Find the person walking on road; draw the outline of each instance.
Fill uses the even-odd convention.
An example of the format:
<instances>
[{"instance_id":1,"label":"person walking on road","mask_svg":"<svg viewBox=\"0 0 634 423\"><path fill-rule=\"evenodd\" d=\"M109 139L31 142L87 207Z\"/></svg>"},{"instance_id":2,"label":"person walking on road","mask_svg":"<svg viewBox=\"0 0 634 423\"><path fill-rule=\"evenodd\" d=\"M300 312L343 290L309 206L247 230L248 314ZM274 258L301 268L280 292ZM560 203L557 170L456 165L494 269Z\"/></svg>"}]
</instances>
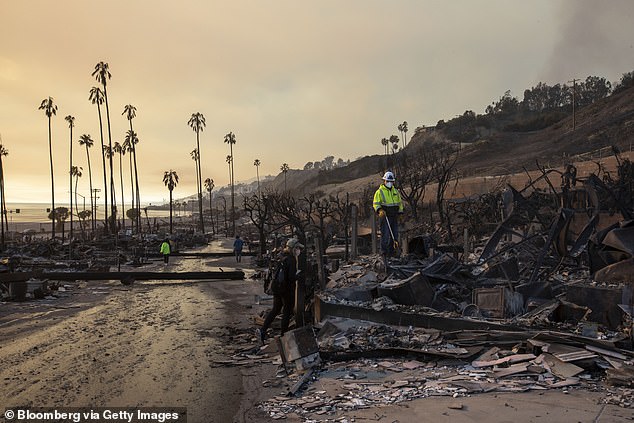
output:
<instances>
[{"instance_id":1,"label":"person walking on road","mask_svg":"<svg viewBox=\"0 0 634 423\"><path fill-rule=\"evenodd\" d=\"M234 253L236 258L236 262L241 262L242 252L244 241L241 239L239 235L236 235L235 240L233 246Z\"/></svg>"},{"instance_id":2,"label":"person walking on road","mask_svg":"<svg viewBox=\"0 0 634 423\"><path fill-rule=\"evenodd\" d=\"M164 265L167 265L169 262L169 257L171 253L171 246L169 241L170 240L166 238L161 245L160 249L160 253L163 255Z\"/></svg>"},{"instance_id":3,"label":"person walking on road","mask_svg":"<svg viewBox=\"0 0 634 423\"><path fill-rule=\"evenodd\" d=\"M378 215L380 220L381 240L381 253L386 257L398 254L396 247L398 239L398 217L403 213L404 209L400 194L394 185L395 179L393 172L387 171L382 178L383 182L375 192L373 202L373 208Z\"/></svg>"},{"instance_id":4,"label":"person walking on road","mask_svg":"<svg viewBox=\"0 0 634 423\"><path fill-rule=\"evenodd\" d=\"M282 311L281 330L282 336L288 329L289 323L294 307L296 284L300 271L298 268L298 260L304 245L299 242L296 238L291 238L287 242L282 254L279 283L274 280L270 283L273 293L273 307L267 315L261 328L257 330L260 342L264 343L266 336L266 332L278 314ZM277 279L277 275L273 274L274 279Z\"/></svg>"}]
</instances>

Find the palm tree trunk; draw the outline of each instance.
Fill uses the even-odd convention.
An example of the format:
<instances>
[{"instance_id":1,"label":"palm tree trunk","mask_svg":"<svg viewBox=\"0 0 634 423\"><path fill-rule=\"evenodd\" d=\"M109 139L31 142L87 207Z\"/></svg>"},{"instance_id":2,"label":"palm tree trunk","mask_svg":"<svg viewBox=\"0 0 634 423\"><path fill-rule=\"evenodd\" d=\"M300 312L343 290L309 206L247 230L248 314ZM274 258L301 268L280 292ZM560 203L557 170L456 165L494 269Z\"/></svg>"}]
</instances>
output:
<instances>
[{"instance_id":1,"label":"palm tree trunk","mask_svg":"<svg viewBox=\"0 0 634 423\"><path fill-rule=\"evenodd\" d=\"M76 177L75 186L75 205L76 213L80 222L80 226L82 233L82 237L84 237L85 236L84 223L82 219L79 219L79 214L77 196L77 188L79 177ZM72 209L71 212L72 214Z\"/></svg>"},{"instance_id":2,"label":"palm tree trunk","mask_svg":"<svg viewBox=\"0 0 634 423\"><path fill-rule=\"evenodd\" d=\"M134 142L134 138L131 139L132 152L134 164L135 191L132 195L135 195L137 212L136 218L137 220L137 229L138 233L141 233L141 224L140 201L140 196L138 174L138 170L136 154L136 147ZM129 119L130 129L132 135L134 132L133 130L132 119Z\"/></svg>"},{"instance_id":3,"label":"palm tree trunk","mask_svg":"<svg viewBox=\"0 0 634 423\"><path fill-rule=\"evenodd\" d=\"M122 155L121 151L119 151L120 161L119 165L120 169L120 174L121 196L121 208L122 206L121 214L123 222L123 226L124 232L126 228L125 219L125 211L124 190L123 178L122 167Z\"/></svg>"},{"instance_id":4,"label":"palm tree trunk","mask_svg":"<svg viewBox=\"0 0 634 423\"><path fill-rule=\"evenodd\" d=\"M259 172L259 166L256 166L257 185L258 187L258 196L261 196L260 189Z\"/></svg>"},{"instance_id":5,"label":"palm tree trunk","mask_svg":"<svg viewBox=\"0 0 634 423\"><path fill-rule=\"evenodd\" d=\"M202 186L201 163L201 154L199 146L199 132L197 129L196 133L197 137L197 148L198 156L197 154L198 170L197 176L198 182L198 199L200 219L200 223L201 233L205 233L204 225L204 221L202 199Z\"/></svg>"},{"instance_id":6,"label":"palm tree trunk","mask_svg":"<svg viewBox=\"0 0 634 423\"><path fill-rule=\"evenodd\" d=\"M232 143L230 143L231 157L231 164L230 162L231 170L231 212L230 214L232 222L232 234L235 235L235 219L234 210L235 204L234 200L235 196L234 189L234 169L233 165L234 159L232 149Z\"/></svg>"},{"instance_id":7,"label":"palm tree trunk","mask_svg":"<svg viewBox=\"0 0 634 423\"><path fill-rule=\"evenodd\" d=\"M173 190L169 189L170 195L170 234L174 233L173 232L173 221L172 217L173 203Z\"/></svg>"},{"instance_id":8,"label":"palm tree trunk","mask_svg":"<svg viewBox=\"0 0 634 423\"><path fill-rule=\"evenodd\" d=\"M200 205L200 189L201 191L200 184L201 182L199 178L199 162L197 157L194 157L195 165L195 170L197 186L197 198ZM192 223L194 222L193 215L193 206L192 209ZM200 227L200 222L198 223L199 227ZM198 153L198 158L199 156L199 151Z\"/></svg>"},{"instance_id":9,"label":"palm tree trunk","mask_svg":"<svg viewBox=\"0 0 634 423\"><path fill-rule=\"evenodd\" d=\"M1 232L0 239L0 248L4 251L5 243L5 225L4 225L6 217L6 209L4 187L4 176L2 159L0 153L0 234Z\"/></svg>"},{"instance_id":10,"label":"palm tree trunk","mask_svg":"<svg viewBox=\"0 0 634 423\"><path fill-rule=\"evenodd\" d=\"M138 179L138 169L136 155L136 149L135 146L133 149L134 163L135 189L136 199L136 207L138 212L137 215L137 230L141 233L141 224L140 201L140 195Z\"/></svg>"},{"instance_id":11,"label":"palm tree trunk","mask_svg":"<svg viewBox=\"0 0 634 423\"><path fill-rule=\"evenodd\" d=\"M212 231L212 235L215 236L214 220L213 216L212 203L212 198L211 189L209 192L209 206L211 225Z\"/></svg>"},{"instance_id":12,"label":"palm tree trunk","mask_svg":"<svg viewBox=\"0 0 634 423\"><path fill-rule=\"evenodd\" d=\"M111 209L112 228L111 226L110 230L114 233L116 228L115 222L116 218L116 208L114 194L114 186L113 165L112 156L110 153L108 159L109 160L110 182ZM104 97L105 101L107 118L108 134L108 140L109 152L112 152L111 127L109 115L109 105L107 93L107 88L104 82ZM108 223L106 227L108 229Z\"/></svg>"},{"instance_id":13,"label":"palm tree trunk","mask_svg":"<svg viewBox=\"0 0 634 423\"><path fill-rule=\"evenodd\" d=\"M52 218L52 239L56 238L55 237L55 210L54 187L54 179L53 164L52 147L51 118L49 115L48 121L49 143L49 154L50 162L51 180L52 198L51 196L52 206L51 210L52 214L51 216Z\"/></svg>"},{"instance_id":14,"label":"palm tree trunk","mask_svg":"<svg viewBox=\"0 0 634 423\"><path fill-rule=\"evenodd\" d=\"M70 228L69 239L72 243L73 233L73 192L72 181L73 177L72 172L72 163L73 157L72 150L73 152L72 133L72 123L70 126L70 151L69 174L69 195L70 203L69 201L70 209L69 207L70 213ZM72 245L69 249L70 253L68 257L72 259L71 255L72 253Z\"/></svg>"},{"instance_id":15,"label":"palm tree trunk","mask_svg":"<svg viewBox=\"0 0 634 423\"><path fill-rule=\"evenodd\" d=\"M134 184L133 176L132 149L131 151L130 149L129 154L130 179L131 185L131 210L135 210L135 205ZM136 221L136 217L131 218L132 233L133 232L137 222Z\"/></svg>"},{"instance_id":16,"label":"palm tree trunk","mask_svg":"<svg viewBox=\"0 0 634 423\"><path fill-rule=\"evenodd\" d=\"M93 232L95 228L95 222L93 214L94 214L93 193L93 188L91 170L91 165L88 145L86 145L87 160L89 173L89 181L90 193L91 215L91 225Z\"/></svg>"},{"instance_id":17,"label":"palm tree trunk","mask_svg":"<svg viewBox=\"0 0 634 423\"><path fill-rule=\"evenodd\" d=\"M103 174L104 196L104 202L105 224L106 231L107 231L108 225L108 199L107 176L107 171L105 159L104 142L103 129L102 118L99 105L98 106L99 122L100 126L101 154L102 160ZM96 222L96 206L95 208L95 215L92 222ZM95 229L93 226L93 230Z\"/></svg>"}]
</instances>

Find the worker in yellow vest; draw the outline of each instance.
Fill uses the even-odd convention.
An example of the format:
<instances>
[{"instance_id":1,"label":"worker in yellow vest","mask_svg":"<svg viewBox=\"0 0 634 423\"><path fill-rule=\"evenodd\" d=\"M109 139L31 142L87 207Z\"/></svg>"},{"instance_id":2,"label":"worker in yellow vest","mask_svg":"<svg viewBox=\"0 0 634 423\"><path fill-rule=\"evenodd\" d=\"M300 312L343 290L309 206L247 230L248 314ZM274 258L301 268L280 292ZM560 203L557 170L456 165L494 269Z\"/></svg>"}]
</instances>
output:
<instances>
[{"instance_id":1,"label":"worker in yellow vest","mask_svg":"<svg viewBox=\"0 0 634 423\"><path fill-rule=\"evenodd\" d=\"M383 182L375 192L373 202L373 208L378 215L380 220L381 238L381 251L384 256L391 256L398 252L396 248L398 239L398 216L402 214L404 209L400 194L394 185L395 179L393 172L387 171L382 178Z\"/></svg>"}]
</instances>

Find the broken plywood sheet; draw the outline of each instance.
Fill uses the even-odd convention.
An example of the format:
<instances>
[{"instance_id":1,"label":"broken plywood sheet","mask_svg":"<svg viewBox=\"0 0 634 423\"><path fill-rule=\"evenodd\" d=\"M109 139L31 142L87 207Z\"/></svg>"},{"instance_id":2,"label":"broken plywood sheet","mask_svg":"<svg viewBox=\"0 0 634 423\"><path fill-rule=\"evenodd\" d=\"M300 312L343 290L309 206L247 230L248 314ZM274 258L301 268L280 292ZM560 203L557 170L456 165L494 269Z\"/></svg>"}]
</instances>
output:
<instances>
[{"instance_id":1,"label":"broken plywood sheet","mask_svg":"<svg viewBox=\"0 0 634 423\"><path fill-rule=\"evenodd\" d=\"M564 362L552 355L547 353L545 353L540 356L542 362L547 365L551 373L558 377L562 379L566 379L577 375L583 372L584 369L573 364Z\"/></svg>"},{"instance_id":2,"label":"broken plywood sheet","mask_svg":"<svg viewBox=\"0 0 634 423\"><path fill-rule=\"evenodd\" d=\"M516 354L495 360L485 361L473 361L471 366L478 368L482 367L486 367L497 366L501 364L512 364L531 360L537 357L533 354Z\"/></svg>"}]
</instances>

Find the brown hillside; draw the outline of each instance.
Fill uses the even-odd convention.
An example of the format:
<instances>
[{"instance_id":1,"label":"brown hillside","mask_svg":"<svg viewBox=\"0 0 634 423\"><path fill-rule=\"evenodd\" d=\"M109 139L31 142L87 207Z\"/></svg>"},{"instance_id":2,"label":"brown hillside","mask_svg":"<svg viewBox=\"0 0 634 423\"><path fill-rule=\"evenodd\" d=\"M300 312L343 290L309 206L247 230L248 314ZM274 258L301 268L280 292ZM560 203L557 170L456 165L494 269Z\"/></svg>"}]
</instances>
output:
<instances>
[{"instance_id":1,"label":"brown hillside","mask_svg":"<svg viewBox=\"0 0 634 423\"><path fill-rule=\"evenodd\" d=\"M483 176L522 172L524 167L530 170L537 169L536 160L542 165L558 166L570 160L579 161L575 156L595 151L615 145L623 151L630 150L634 134L634 87L620 93L604 99L582 109L576 113L576 126L573 132L573 117L569 117L543 130L530 133L500 133L490 139L481 141L468 146L461 151L458 165L463 175ZM596 154L605 156L605 152Z\"/></svg>"},{"instance_id":2,"label":"brown hillside","mask_svg":"<svg viewBox=\"0 0 634 423\"><path fill-rule=\"evenodd\" d=\"M519 174L527 170L532 171L537 169L537 161L541 166L557 168L568 162L578 162L612 156L611 146L615 144L622 152L631 150L634 139L634 88L630 88L576 111L574 132L572 115L543 130L527 133L499 132L488 138L462 147L457 167L463 179L489 176ZM290 170L287 176L288 190L299 195L315 191L321 191L327 194L348 193L352 196L359 196L368 186L380 183L380 176L385 170L385 157L381 154L358 159L347 166L326 171L314 171ZM413 136L406 150L425 142L426 133L422 132ZM283 190L284 178L280 173L270 188ZM398 160L398 155L387 158ZM455 192L458 197L466 192Z\"/></svg>"}]
</instances>

